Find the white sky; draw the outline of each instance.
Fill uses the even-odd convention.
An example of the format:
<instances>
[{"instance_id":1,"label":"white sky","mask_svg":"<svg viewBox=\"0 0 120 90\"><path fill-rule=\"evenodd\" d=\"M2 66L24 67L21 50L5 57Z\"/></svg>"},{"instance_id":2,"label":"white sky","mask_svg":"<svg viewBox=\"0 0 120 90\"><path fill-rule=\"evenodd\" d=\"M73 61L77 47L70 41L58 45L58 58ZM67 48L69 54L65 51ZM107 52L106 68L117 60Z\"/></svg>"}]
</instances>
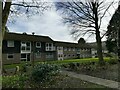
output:
<instances>
[{"instance_id":1,"label":"white sky","mask_svg":"<svg viewBox=\"0 0 120 90\"><path fill-rule=\"evenodd\" d=\"M62 22L62 17L54 10L56 9L52 9L50 10L45 12L42 16L38 15L32 16L32 17L28 19L24 19L27 17L21 16L23 17L19 17L16 19L16 23L12 24L14 23L9 23L7 24L10 31L13 32L17 32L21 33L25 32L31 34L33 32L35 32L36 35L41 35L50 36L53 40L62 41L73 42L77 42L77 40L74 40L70 34L69 29L66 24L65 26ZM102 28L105 29L106 29L106 28L108 24L110 19L111 19L110 15L107 15L110 17L105 17L102 24ZM84 37L87 42L95 42L95 37L95 36L88 39L86 38L88 37ZM112 6L109 11L111 14L111 16L114 12L115 10ZM117 8L117 6L114 7ZM105 39L106 38L102 39L105 40Z\"/></svg>"}]
</instances>

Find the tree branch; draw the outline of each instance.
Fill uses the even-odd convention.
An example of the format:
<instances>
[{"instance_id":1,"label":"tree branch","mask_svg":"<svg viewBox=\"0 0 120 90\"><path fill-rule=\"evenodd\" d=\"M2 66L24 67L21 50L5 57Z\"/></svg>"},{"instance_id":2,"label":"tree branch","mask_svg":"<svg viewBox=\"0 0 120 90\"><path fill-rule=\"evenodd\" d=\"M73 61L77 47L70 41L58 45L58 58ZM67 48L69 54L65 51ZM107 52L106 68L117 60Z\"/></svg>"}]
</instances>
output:
<instances>
[{"instance_id":1,"label":"tree branch","mask_svg":"<svg viewBox=\"0 0 120 90\"><path fill-rule=\"evenodd\" d=\"M10 9L12 1L10 0L8 1L10 2L5 2L5 4L4 8L2 7L3 8L2 11L3 11L2 14L2 31L4 37L5 27L5 26L7 22L10 11Z\"/></svg>"},{"instance_id":2,"label":"tree branch","mask_svg":"<svg viewBox=\"0 0 120 90\"><path fill-rule=\"evenodd\" d=\"M100 22L99 27L100 28L102 20L102 19L110 7L113 3L113 1L106 9L103 14L100 18Z\"/></svg>"}]
</instances>

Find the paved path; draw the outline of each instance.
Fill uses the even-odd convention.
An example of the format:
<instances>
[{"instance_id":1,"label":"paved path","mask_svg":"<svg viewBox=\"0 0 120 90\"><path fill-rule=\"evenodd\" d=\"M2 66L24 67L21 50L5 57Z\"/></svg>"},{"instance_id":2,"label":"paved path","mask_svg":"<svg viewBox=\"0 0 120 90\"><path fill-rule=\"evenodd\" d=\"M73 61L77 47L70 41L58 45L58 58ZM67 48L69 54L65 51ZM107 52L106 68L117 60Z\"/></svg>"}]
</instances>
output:
<instances>
[{"instance_id":1,"label":"paved path","mask_svg":"<svg viewBox=\"0 0 120 90\"><path fill-rule=\"evenodd\" d=\"M63 70L60 72L62 73L72 77L79 78L79 79L93 83L105 86L111 88L118 88L118 82L110 80L103 79L101 78L93 77L88 75L78 74L77 73ZM118 89L120 90L120 88ZM119 84L120 86L120 83Z\"/></svg>"}]
</instances>

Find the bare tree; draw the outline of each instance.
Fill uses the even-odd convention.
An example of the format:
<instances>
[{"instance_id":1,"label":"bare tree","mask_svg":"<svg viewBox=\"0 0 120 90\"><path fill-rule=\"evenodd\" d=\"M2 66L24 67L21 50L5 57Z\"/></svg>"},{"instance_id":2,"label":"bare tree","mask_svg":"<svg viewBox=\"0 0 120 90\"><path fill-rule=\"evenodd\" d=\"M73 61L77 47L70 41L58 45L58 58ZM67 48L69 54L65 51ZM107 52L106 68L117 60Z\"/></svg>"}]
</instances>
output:
<instances>
[{"instance_id":1,"label":"bare tree","mask_svg":"<svg viewBox=\"0 0 120 90\"><path fill-rule=\"evenodd\" d=\"M110 7L113 3L114 2L107 3L107 5L105 5L105 2L100 0L87 0L83 2L84 1L76 0L72 0L70 3L69 1L63 2L59 2L55 3L57 10L62 11L63 17L64 22L71 26L72 27L71 34L76 36L77 37L81 36L82 34L83 36L87 34L91 36L91 35L95 34L96 35L97 49L98 56L100 65L104 65L105 64L103 59L102 50L101 40L103 36L100 36L100 31L102 20L104 17L106 13Z\"/></svg>"},{"instance_id":2,"label":"bare tree","mask_svg":"<svg viewBox=\"0 0 120 90\"><path fill-rule=\"evenodd\" d=\"M30 16L36 14L40 14L44 12L42 11L48 10L46 9L50 8L50 4L49 6L47 2L44 2L44 0L29 0L29 2L26 0L20 0L22 1L18 0L19 1L15 0L11 1L13 0L3 0L2 5L2 31L4 36L4 32L7 21L13 17L14 18L18 16L24 15L25 16Z\"/></svg>"},{"instance_id":3,"label":"bare tree","mask_svg":"<svg viewBox=\"0 0 120 90\"><path fill-rule=\"evenodd\" d=\"M47 2L46 2L43 0L29 0L29 3L28 0L2 0L1 2L0 0L1 7L0 9L2 9L0 13L1 16L2 14L1 18L2 16L2 28L1 28L2 30L0 32L1 36L0 34L0 59L2 62L2 43L5 31L6 24L10 18L11 20L12 16L14 18L16 18L16 16L27 15L25 16L30 16L35 14L39 14L44 13L42 12L46 10L51 7L50 6Z\"/></svg>"}]
</instances>

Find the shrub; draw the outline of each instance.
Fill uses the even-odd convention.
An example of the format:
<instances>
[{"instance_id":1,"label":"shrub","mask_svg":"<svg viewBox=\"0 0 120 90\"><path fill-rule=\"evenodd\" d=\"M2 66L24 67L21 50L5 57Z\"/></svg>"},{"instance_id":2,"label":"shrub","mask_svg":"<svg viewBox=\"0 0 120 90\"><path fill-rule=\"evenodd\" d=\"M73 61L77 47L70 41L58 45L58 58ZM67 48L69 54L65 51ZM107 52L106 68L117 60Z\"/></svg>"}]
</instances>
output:
<instances>
[{"instance_id":1,"label":"shrub","mask_svg":"<svg viewBox=\"0 0 120 90\"><path fill-rule=\"evenodd\" d=\"M76 66L75 63L69 63L69 68L71 69L75 69Z\"/></svg>"},{"instance_id":2,"label":"shrub","mask_svg":"<svg viewBox=\"0 0 120 90\"><path fill-rule=\"evenodd\" d=\"M69 65L67 64L62 64L61 66L65 68L69 68Z\"/></svg>"},{"instance_id":3,"label":"shrub","mask_svg":"<svg viewBox=\"0 0 120 90\"><path fill-rule=\"evenodd\" d=\"M42 63L40 64L39 64L35 66L34 67L31 73L31 79L36 83L44 83L50 81L51 78L52 80L52 77L59 73L59 67L58 66L53 64L52 66L52 64Z\"/></svg>"},{"instance_id":4,"label":"shrub","mask_svg":"<svg viewBox=\"0 0 120 90\"><path fill-rule=\"evenodd\" d=\"M23 88L25 84L25 81L29 78L27 76L23 75L13 75L9 76L3 76L2 79L2 88Z\"/></svg>"},{"instance_id":5,"label":"shrub","mask_svg":"<svg viewBox=\"0 0 120 90\"><path fill-rule=\"evenodd\" d=\"M80 63L76 63L77 67L81 66L80 65Z\"/></svg>"},{"instance_id":6,"label":"shrub","mask_svg":"<svg viewBox=\"0 0 120 90\"><path fill-rule=\"evenodd\" d=\"M108 62L110 64L117 64L117 59L115 59L111 58Z\"/></svg>"}]
</instances>

